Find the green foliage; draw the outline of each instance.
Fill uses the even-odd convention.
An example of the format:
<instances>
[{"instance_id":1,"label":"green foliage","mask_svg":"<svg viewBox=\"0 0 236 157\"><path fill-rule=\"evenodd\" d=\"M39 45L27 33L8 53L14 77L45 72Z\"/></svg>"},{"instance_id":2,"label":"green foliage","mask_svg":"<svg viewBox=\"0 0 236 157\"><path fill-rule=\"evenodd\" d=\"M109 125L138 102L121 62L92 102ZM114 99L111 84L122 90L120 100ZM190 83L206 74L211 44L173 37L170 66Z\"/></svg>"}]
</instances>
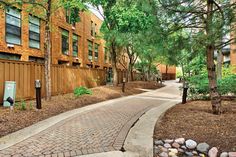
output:
<instances>
[{"instance_id":1,"label":"green foliage","mask_svg":"<svg viewBox=\"0 0 236 157\"><path fill-rule=\"evenodd\" d=\"M26 110L27 109L26 106L26 102L23 100L22 99L20 109L22 110Z\"/></svg>"},{"instance_id":2,"label":"green foliage","mask_svg":"<svg viewBox=\"0 0 236 157\"><path fill-rule=\"evenodd\" d=\"M192 99L204 99L209 98L209 83L208 79L207 74L208 73L204 72L202 74L190 77L188 80L189 84L189 97ZM236 74L234 74L230 73L230 74L217 81L218 89L219 93L222 95L232 94L236 95Z\"/></svg>"},{"instance_id":3,"label":"green foliage","mask_svg":"<svg viewBox=\"0 0 236 157\"><path fill-rule=\"evenodd\" d=\"M29 109L32 110L33 108L33 103L31 102L29 102Z\"/></svg>"},{"instance_id":4,"label":"green foliage","mask_svg":"<svg viewBox=\"0 0 236 157\"><path fill-rule=\"evenodd\" d=\"M74 94L77 98L78 97L82 95L87 94L92 95L92 91L83 86L81 86L74 89Z\"/></svg>"}]
</instances>

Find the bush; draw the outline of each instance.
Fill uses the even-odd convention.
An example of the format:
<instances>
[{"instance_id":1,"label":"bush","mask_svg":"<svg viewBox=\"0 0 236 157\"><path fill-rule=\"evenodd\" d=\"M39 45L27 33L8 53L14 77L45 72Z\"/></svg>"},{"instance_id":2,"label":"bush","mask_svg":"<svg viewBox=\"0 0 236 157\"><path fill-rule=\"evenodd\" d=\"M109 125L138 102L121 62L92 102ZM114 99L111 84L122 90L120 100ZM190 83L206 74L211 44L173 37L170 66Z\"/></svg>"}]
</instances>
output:
<instances>
[{"instance_id":1,"label":"bush","mask_svg":"<svg viewBox=\"0 0 236 157\"><path fill-rule=\"evenodd\" d=\"M74 90L74 94L77 98L78 97L82 95L87 94L91 95L92 93L93 92L85 87L81 86L82 87L76 87Z\"/></svg>"},{"instance_id":2,"label":"bush","mask_svg":"<svg viewBox=\"0 0 236 157\"><path fill-rule=\"evenodd\" d=\"M192 99L208 99L209 97L209 86L208 88L209 83L208 81L207 74L204 74L200 75L193 76L188 80L189 82L189 97ZM236 75L234 74L230 74L230 75L223 77L222 80L217 81L218 89L219 93L222 95L232 94L236 95Z\"/></svg>"}]
</instances>

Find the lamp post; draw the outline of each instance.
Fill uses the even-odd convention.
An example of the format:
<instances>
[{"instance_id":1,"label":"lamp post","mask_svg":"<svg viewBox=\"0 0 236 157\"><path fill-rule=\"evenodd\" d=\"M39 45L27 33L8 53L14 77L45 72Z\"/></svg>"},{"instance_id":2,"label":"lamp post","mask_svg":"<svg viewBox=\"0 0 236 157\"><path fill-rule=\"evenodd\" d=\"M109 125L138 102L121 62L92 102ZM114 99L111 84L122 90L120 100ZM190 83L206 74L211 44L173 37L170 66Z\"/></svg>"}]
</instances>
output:
<instances>
[{"instance_id":1,"label":"lamp post","mask_svg":"<svg viewBox=\"0 0 236 157\"><path fill-rule=\"evenodd\" d=\"M125 90L125 86L126 78L123 78L122 91L124 94Z\"/></svg>"},{"instance_id":2,"label":"lamp post","mask_svg":"<svg viewBox=\"0 0 236 157\"><path fill-rule=\"evenodd\" d=\"M36 107L37 109L41 109L42 108L41 103L41 84L40 80L35 80L35 84L36 94Z\"/></svg>"},{"instance_id":3,"label":"lamp post","mask_svg":"<svg viewBox=\"0 0 236 157\"><path fill-rule=\"evenodd\" d=\"M189 87L188 83L184 81L183 86L183 93L182 100L182 104L185 104L186 102L187 96L187 92Z\"/></svg>"}]
</instances>

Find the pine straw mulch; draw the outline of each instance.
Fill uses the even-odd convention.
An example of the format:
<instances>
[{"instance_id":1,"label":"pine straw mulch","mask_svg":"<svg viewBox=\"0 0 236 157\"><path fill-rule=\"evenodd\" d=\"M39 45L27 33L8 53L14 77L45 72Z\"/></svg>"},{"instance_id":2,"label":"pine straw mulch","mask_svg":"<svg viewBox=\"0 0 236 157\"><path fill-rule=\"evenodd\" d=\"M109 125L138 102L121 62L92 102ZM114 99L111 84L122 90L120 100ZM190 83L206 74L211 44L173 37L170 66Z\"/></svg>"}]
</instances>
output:
<instances>
[{"instance_id":1,"label":"pine straw mulch","mask_svg":"<svg viewBox=\"0 0 236 157\"><path fill-rule=\"evenodd\" d=\"M211 147L215 146L221 151L236 151L236 100L232 101L223 101L223 113L220 115L213 115L211 111L211 106L210 101L195 101L189 102L185 105L179 104L172 108L168 110L162 118L157 122L154 134L154 139L163 139L178 138L183 137L186 139L192 139L198 142L204 142L208 143Z\"/></svg>"},{"instance_id":2,"label":"pine straw mulch","mask_svg":"<svg viewBox=\"0 0 236 157\"><path fill-rule=\"evenodd\" d=\"M26 101L26 110L21 110L21 104L19 103L18 107L15 107L14 111L10 112L9 108L0 107L0 137L16 131L40 121L59 114L60 113L74 109L89 105L90 104L96 103L111 99L134 94L142 93L144 91L135 88L159 89L162 86L153 82L148 82L134 81L136 82L127 83L126 86L125 93L121 93L121 84L117 87L109 86L104 86L96 87L91 89L93 93L92 95L83 95L78 98L74 97L73 93L63 95L53 96L51 101L47 102L42 99L42 109L37 111L35 108L35 101Z\"/></svg>"}]
</instances>

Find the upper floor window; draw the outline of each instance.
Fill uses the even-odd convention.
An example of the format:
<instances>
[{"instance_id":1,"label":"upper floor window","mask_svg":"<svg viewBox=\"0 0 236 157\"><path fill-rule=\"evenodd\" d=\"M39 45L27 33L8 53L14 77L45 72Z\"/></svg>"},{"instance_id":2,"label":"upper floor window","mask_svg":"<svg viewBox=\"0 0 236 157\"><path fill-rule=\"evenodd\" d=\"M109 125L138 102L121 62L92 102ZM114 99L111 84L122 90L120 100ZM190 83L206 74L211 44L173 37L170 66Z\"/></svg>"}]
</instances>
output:
<instances>
[{"instance_id":1,"label":"upper floor window","mask_svg":"<svg viewBox=\"0 0 236 157\"><path fill-rule=\"evenodd\" d=\"M108 57L107 48L104 48L104 63L107 63L108 61Z\"/></svg>"},{"instance_id":2,"label":"upper floor window","mask_svg":"<svg viewBox=\"0 0 236 157\"><path fill-rule=\"evenodd\" d=\"M88 41L88 60L91 61L92 61L93 57L93 43L90 41Z\"/></svg>"},{"instance_id":3,"label":"upper floor window","mask_svg":"<svg viewBox=\"0 0 236 157\"><path fill-rule=\"evenodd\" d=\"M95 22L91 21L91 36L94 36L94 23Z\"/></svg>"},{"instance_id":4,"label":"upper floor window","mask_svg":"<svg viewBox=\"0 0 236 157\"><path fill-rule=\"evenodd\" d=\"M61 35L62 43L62 53L66 55L69 55L69 31L62 29Z\"/></svg>"},{"instance_id":5,"label":"upper floor window","mask_svg":"<svg viewBox=\"0 0 236 157\"><path fill-rule=\"evenodd\" d=\"M76 57L78 56L78 39L79 39L78 35L74 34L73 35L73 56Z\"/></svg>"},{"instance_id":6,"label":"upper floor window","mask_svg":"<svg viewBox=\"0 0 236 157\"><path fill-rule=\"evenodd\" d=\"M17 9L10 8L6 9L6 42L10 44L15 44L20 45L21 43L21 14L19 10Z\"/></svg>"},{"instance_id":7,"label":"upper floor window","mask_svg":"<svg viewBox=\"0 0 236 157\"><path fill-rule=\"evenodd\" d=\"M97 44L95 44L95 58L94 58L96 62L98 61L99 49L99 45Z\"/></svg>"},{"instance_id":8,"label":"upper floor window","mask_svg":"<svg viewBox=\"0 0 236 157\"><path fill-rule=\"evenodd\" d=\"M97 28L97 24L95 22L94 31L94 35L97 36L97 31L96 33Z\"/></svg>"},{"instance_id":9,"label":"upper floor window","mask_svg":"<svg viewBox=\"0 0 236 157\"><path fill-rule=\"evenodd\" d=\"M36 17L30 16L29 17L29 47L34 48L38 48L39 50L40 46L40 19Z\"/></svg>"}]
</instances>

